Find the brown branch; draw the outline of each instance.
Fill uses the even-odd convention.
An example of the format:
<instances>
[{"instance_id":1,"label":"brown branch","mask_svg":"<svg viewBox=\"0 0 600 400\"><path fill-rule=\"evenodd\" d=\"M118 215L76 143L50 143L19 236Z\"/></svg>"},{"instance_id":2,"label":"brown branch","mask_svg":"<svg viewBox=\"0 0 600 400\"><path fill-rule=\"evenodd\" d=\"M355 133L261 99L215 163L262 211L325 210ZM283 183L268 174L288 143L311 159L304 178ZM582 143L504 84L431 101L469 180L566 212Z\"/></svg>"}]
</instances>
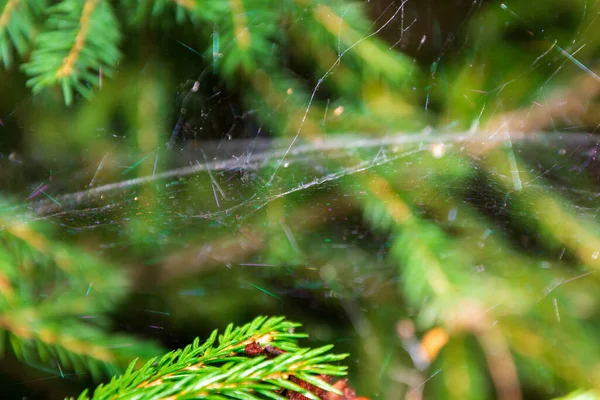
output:
<instances>
[{"instance_id":1,"label":"brown branch","mask_svg":"<svg viewBox=\"0 0 600 400\"><path fill-rule=\"evenodd\" d=\"M484 353L488 364L492 379L494 382L499 400L521 400L522 396L516 367L508 346L504 337L498 328L490 328L476 335Z\"/></svg>"},{"instance_id":2,"label":"brown branch","mask_svg":"<svg viewBox=\"0 0 600 400\"><path fill-rule=\"evenodd\" d=\"M530 134L546 128L556 119L586 121L590 119L589 105L600 92L600 83L595 75L587 74L577 78L571 84L556 91L549 98L544 106L535 103L529 108L510 111L490 120L481 131L486 134L505 131L512 133L519 132ZM597 124L597 113L590 117L596 118Z\"/></svg>"}]
</instances>

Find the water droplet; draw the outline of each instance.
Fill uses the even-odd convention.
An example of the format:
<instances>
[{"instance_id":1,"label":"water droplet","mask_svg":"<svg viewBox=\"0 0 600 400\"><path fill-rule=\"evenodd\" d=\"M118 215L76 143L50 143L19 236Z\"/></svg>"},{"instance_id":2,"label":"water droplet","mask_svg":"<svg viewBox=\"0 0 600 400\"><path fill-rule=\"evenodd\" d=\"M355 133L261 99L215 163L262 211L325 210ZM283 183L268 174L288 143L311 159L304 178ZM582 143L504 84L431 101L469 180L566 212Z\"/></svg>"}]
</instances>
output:
<instances>
[{"instance_id":1,"label":"water droplet","mask_svg":"<svg viewBox=\"0 0 600 400\"><path fill-rule=\"evenodd\" d=\"M457 213L457 208L453 208L449 211L448 215L448 219L451 223L452 222L456 219Z\"/></svg>"},{"instance_id":2,"label":"water droplet","mask_svg":"<svg viewBox=\"0 0 600 400\"><path fill-rule=\"evenodd\" d=\"M446 148L445 150L445 145L442 143L436 143L431 146L431 151L434 158L441 158L445 154Z\"/></svg>"}]
</instances>

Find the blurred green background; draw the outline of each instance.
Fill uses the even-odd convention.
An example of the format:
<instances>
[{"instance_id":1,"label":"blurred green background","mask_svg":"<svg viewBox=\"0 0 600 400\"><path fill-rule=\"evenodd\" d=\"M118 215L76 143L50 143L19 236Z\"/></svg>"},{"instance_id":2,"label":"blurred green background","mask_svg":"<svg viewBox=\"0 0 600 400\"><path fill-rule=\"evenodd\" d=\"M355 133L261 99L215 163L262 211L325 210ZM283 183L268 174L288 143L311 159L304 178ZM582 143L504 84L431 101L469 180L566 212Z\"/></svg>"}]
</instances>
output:
<instances>
[{"instance_id":1,"label":"blurred green background","mask_svg":"<svg viewBox=\"0 0 600 400\"><path fill-rule=\"evenodd\" d=\"M117 374L135 357L143 359L186 344L230 323L243 324L258 315L284 315L303 324L311 347L332 342L337 352L349 352L349 378L358 393L372 399L512 399L593 398L600 385L599 303L600 232L599 228L598 97L599 4L596 0L498 1L200 0L20 0L0 0L0 189L0 326L3 332L0 377L8 398L46 399L72 396Z\"/></svg>"}]
</instances>

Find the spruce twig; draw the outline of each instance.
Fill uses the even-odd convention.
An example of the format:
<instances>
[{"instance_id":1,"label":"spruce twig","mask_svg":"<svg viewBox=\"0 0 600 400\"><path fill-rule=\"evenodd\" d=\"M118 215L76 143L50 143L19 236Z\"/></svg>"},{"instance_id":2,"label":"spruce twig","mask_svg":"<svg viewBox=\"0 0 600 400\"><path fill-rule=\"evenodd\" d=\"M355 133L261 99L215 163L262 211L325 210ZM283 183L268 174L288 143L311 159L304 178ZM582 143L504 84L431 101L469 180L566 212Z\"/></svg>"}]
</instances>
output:
<instances>
[{"instance_id":1,"label":"spruce twig","mask_svg":"<svg viewBox=\"0 0 600 400\"><path fill-rule=\"evenodd\" d=\"M73 89L86 98L91 98L92 92L89 85L100 86L100 72L110 77L121 55L117 47L120 38L119 25L108 2L104 0L64 0L46 10L48 17L44 30L37 38L31 60L21 67L31 77L27 84L36 93L49 86L61 84L66 104L71 104L73 100Z\"/></svg>"},{"instance_id":2,"label":"spruce twig","mask_svg":"<svg viewBox=\"0 0 600 400\"><path fill-rule=\"evenodd\" d=\"M11 218L0 218L0 330L3 345L7 340L13 353L21 360L29 364L49 366L59 372L73 370L79 373L91 373L95 379L113 375L129 362L134 355L145 359L158 353L159 349L155 344L141 342L128 335L115 335L108 332L104 313L111 312L128 291L128 283L124 272L112 267L109 263L78 249L59 243L48 235L38 224L27 224L15 221Z\"/></svg>"},{"instance_id":3,"label":"spruce twig","mask_svg":"<svg viewBox=\"0 0 600 400\"><path fill-rule=\"evenodd\" d=\"M323 391L344 395L339 389L342 385L333 386L322 377L346 375L346 367L329 364L346 358L348 354L330 354L331 345L313 349L299 348L295 340L307 336L293 331L299 324L287 321L282 317L259 317L248 324L235 328L230 324L220 336L215 330L204 343L197 339L184 349L176 350L149 361L136 371L134 361L122 376L113 378L108 384L99 386L90 397L85 390L77 400L132 399L144 399L163 398L171 400L189 398L224 399L284 399L287 392L299 394L311 400L320 400L318 396L307 388L316 387Z\"/></svg>"},{"instance_id":4,"label":"spruce twig","mask_svg":"<svg viewBox=\"0 0 600 400\"><path fill-rule=\"evenodd\" d=\"M46 0L4 0L0 2L0 56L6 68L11 68L14 62L13 55L13 46L21 58L24 58L30 50L40 22L40 17L46 5Z\"/></svg>"}]
</instances>

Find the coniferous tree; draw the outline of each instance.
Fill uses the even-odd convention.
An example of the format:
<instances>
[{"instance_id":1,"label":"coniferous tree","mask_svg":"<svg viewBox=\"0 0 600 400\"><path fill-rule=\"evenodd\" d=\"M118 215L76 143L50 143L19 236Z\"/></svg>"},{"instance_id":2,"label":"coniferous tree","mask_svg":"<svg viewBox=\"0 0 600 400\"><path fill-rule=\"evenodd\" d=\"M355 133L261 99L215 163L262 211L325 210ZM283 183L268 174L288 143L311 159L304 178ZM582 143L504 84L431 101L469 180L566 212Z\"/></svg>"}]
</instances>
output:
<instances>
[{"instance_id":1,"label":"coniferous tree","mask_svg":"<svg viewBox=\"0 0 600 400\"><path fill-rule=\"evenodd\" d=\"M273 312L278 307L229 293L210 293L210 302L221 307L214 315L204 301L182 301L176 294L190 290L181 279L208 281L212 267L246 262L281 267L261 275L239 272L238 281L277 301L279 296L265 288L282 281L293 288L317 279L329 297L338 298L361 336L357 384L371 391L395 379L386 378L389 365L406 369L400 391L407 397L420 393L426 381L431 398L521 399L528 390L571 399L595 398L599 387L597 330L599 247L595 178L586 174L596 157L589 140L555 149L555 136L538 131L594 125L598 75L590 68L600 41L594 5L562 1L492 4L476 9L459 32L462 46L424 66L382 38L389 21L404 21L405 3L391 4L380 20L370 21L365 4L356 1L176 0L0 0L0 53L6 70L0 80L4 93L20 93L17 124L30 147L29 155L44 165L50 160L84 155L89 161L72 166L63 186L56 170L42 172L42 184L6 191L0 210L0 325L11 353L31 366L90 374L98 380L126 370L122 376L80 398L273 398L340 389L317 375L340 375L344 369L326 364L343 359L323 347L312 350L298 349L286 320L260 318L240 328L228 328L217 343L215 335L157 359L162 348L126 333L115 335L112 317L139 292L155 285L170 293L163 302L180 311L179 320L201 316L216 324L238 319L262 307ZM248 161L240 165L202 154L191 166L170 173L167 167L183 155L163 151L207 136L211 125L225 139L251 119L253 136L267 134L284 145L265 152L243 151ZM322 250L339 229L327 225L337 218L367 226L372 243L344 251ZM186 79L176 110L171 102L176 67ZM307 205L304 188L321 189L335 183L334 195L318 193ZM4 171L21 171L19 154L2 158ZM560 24L548 22L579 7L587 11ZM199 232L182 222L190 218L213 221ZM253 336L261 347L254 359L245 351ZM367 317L359 311L374 298L379 304ZM33 99L17 91L23 74ZM272 357L264 352L264 344L286 352ZM90 233L93 225L109 227L95 239ZM404 132L409 139L389 139L389 132ZM106 244L101 252L92 251L96 239ZM231 281L231 274L214 274L216 280ZM119 120L123 138L110 129ZM8 173L2 182L12 189L15 185ZM376 286L370 295L356 284ZM194 61L182 63L180 50ZM327 218L322 217L320 205L327 204ZM449 130L447 137L426 133ZM125 149L125 159L111 156Z\"/></svg>"}]
</instances>

